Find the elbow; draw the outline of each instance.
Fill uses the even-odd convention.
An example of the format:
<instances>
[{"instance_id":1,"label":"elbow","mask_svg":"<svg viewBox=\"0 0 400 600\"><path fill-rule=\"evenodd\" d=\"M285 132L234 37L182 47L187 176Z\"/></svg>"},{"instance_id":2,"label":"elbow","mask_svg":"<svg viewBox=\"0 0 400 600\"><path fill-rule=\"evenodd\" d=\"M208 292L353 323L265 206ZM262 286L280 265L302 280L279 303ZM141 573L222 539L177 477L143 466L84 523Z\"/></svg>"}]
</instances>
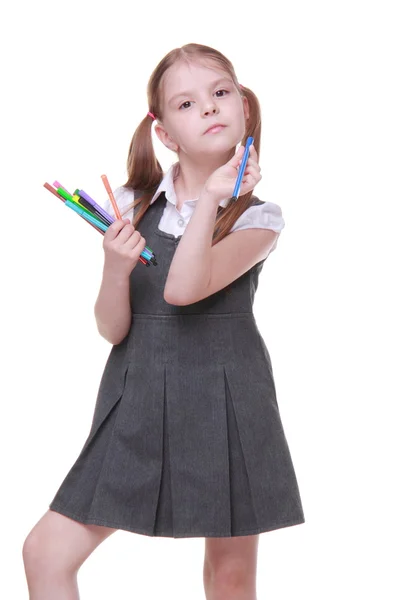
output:
<instances>
[{"instance_id":1,"label":"elbow","mask_svg":"<svg viewBox=\"0 0 400 600\"><path fill-rule=\"evenodd\" d=\"M163 297L165 302L172 305L177 306L184 306L190 304L191 302L186 299L182 297L179 297L176 293L174 294L170 293L165 287Z\"/></svg>"},{"instance_id":2,"label":"elbow","mask_svg":"<svg viewBox=\"0 0 400 600\"><path fill-rule=\"evenodd\" d=\"M107 328L103 328L97 320L97 329L100 336L112 345L119 345L123 341L124 341L127 336L129 332L129 329L125 331L117 333L107 330Z\"/></svg>"},{"instance_id":3,"label":"elbow","mask_svg":"<svg viewBox=\"0 0 400 600\"><path fill-rule=\"evenodd\" d=\"M124 340L126 336L123 337L119 336L120 337L110 335L106 332L104 332L100 329L98 327L98 331L100 335L100 336L112 345L118 345Z\"/></svg>"},{"instance_id":4,"label":"elbow","mask_svg":"<svg viewBox=\"0 0 400 600\"><path fill-rule=\"evenodd\" d=\"M113 337L109 336L104 338L111 344L114 346L116 346L120 344L126 339L127 335L126 333L125 335L117 337Z\"/></svg>"},{"instance_id":5,"label":"elbow","mask_svg":"<svg viewBox=\"0 0 400 600\"><path fill-rule=\"evenodd\" d=\"M116 346L120 344L124 341L127 336L127 335L122 336L124 337L118 337L112 338L108 340L112 345Z\"/></svg>"},{"instance_id":6,"label":"elbow","mask_svg":"<svg viewBox=\"0 0 400 600\"><path fill-rule=\"evenodd\" d=\"M164 294L164 301L169 304L176 306L182 306L184 305L180 300L175 297L172 297L166 294Z\"/></svg>"}]
</instances>

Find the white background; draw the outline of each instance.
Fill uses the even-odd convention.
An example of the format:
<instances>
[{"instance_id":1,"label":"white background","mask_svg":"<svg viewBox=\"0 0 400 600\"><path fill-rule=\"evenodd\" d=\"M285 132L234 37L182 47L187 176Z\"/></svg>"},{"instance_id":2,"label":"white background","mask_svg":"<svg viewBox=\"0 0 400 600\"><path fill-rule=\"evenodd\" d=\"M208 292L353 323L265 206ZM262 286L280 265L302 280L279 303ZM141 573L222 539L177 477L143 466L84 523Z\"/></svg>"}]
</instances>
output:
<instances>
[{"instance_id":1,"label":"white background","mask_svg":"<svg viewBox=\"0 0 400 600\"><path fill-rule=\"evenodd\" d=\"M93 311L100 284L103 260L102 236L45 190L43 183L58 180L68 189L83 188L100 203L106 199L100 175L106 173L113 189L125 182L128 147L136 127L147 111L146 85L152 71L167 51L193 41L213 46L233 61L240 83L253 89L261 101L263 122L260 161L263 177L255 194L281 206L286 224L277 247L265 263L255 301L255 314L272 359L281 414L298 479L307 523L261 535L258 558L258 598L319 600L398 599L399 504L398 461L399 265L398 221L400 137L399 24L395 1L213 3L171 2L167 4L66 2L7 3L1 10L2 36L1 146L3 226L1 241L2 279L2 377L1 465L2 565L0 597L28 599L22 559L23 540L45 511L87 437L101 374L111 347L97 332ZM82 599L169 598L199 600L204 598L202 578L204 538L171 540L117 531L92 554L78 573ZM155 139L157 155L165 171L176 158Z\"/></svg>"}]
</instances>

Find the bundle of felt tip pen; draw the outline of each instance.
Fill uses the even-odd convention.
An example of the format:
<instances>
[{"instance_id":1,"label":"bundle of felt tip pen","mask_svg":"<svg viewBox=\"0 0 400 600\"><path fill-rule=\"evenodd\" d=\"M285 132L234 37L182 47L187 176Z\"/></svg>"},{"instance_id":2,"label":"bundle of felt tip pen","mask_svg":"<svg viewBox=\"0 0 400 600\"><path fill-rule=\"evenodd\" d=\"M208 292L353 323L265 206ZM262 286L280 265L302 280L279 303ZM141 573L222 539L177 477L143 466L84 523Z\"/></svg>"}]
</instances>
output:
<instances>
[{"instance_id":1,"label":"bundle of felt tip pen","mask_svg":"<svg viewBox=\"0 0 400 600\"><path fill-rule=\"evenodd\" d=\"M116 219L110 215L100 206L86 193L82 190L76 189L72 196L58 181L55 181L52 186L46 182L43 186L64 202L65 205L72 209L103 235L108 228ZM251 146L254 140L252 137L248 137L246 143L233 194L232 200L237 201L239 196L240 188L248 158ZM106 175L102 175L101 177L111 202L117 220L122 218ZM158 266L155 256L150 247L146 246L139 257L140 261L147 266L151 264Z\"/></svg>"},{"instance_id":2,"label":"bundle of felt tip pen","mask_svg":"<svg viewBox=\"0 0 400 600\"><path fill-rule=\"evenodd\" d=\"M64 204L73 210L89 223L93 227L103 235L110 225L115 221L114 217L110 215L83 190L76 189L72 195L56 180L52 187L48 182L44 183L44 187L57 197L64 202ZM151 264L157 266L155 255L149 247L146 245L138 259L148 268ZM122 218L106 175L102 175L101 177L111 202L117 220Z\"/></svg>"}]
</instances>

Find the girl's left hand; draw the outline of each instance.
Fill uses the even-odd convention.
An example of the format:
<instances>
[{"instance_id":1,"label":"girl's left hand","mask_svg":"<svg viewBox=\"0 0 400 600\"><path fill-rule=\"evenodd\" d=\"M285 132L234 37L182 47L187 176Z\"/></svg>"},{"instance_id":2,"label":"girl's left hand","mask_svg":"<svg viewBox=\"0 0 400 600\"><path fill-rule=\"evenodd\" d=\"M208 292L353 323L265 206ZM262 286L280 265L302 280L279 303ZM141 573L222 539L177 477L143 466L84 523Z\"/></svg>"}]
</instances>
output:
<instances>
[{"instance_id":1,"label":"girl's left hand","mask_svg":"<svg viewBox=\"0 0 400 600\"><path fill-rule=\"evenodd\" d=\"M218 203L224 199L232 197L245 148L242 144L236 153L230 161L213 172L204 185L204 192L212 197ZM258 163L258 156L253 144L252 144L240 187L238 196L244 195L254 189L261 179L260 167Z\"/></svg>"}]
</instances>

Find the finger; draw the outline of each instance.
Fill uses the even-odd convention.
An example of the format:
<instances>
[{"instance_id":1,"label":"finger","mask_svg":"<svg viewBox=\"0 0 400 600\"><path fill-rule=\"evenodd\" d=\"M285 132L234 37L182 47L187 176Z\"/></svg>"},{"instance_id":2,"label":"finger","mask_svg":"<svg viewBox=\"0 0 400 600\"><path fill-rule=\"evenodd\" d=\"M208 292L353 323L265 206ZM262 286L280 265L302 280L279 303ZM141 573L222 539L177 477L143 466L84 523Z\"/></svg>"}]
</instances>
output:
<instances>
[{"instance_id":1,"label":"finger","mask_svg":"<svg viewBox=\"0 0 400 600\"><path fill-rule=\"evenodd\" d=\"M250 166L250 167L246 169L244 175L250 174L257 178L261 177L260 169L259 169L255 166Z\"/></svg>"},{"instance_id":2,"label":"finger","mask_svg":"<svg viewBox=\"0 0 400 600\"><path fill-rule=\"evenodd\" d=\"M249 167L260 168L257 162L256 163L253 158L252 160L249 156L246 163L246 169ZM243 161L241 159L239 162L239 167Z\"/></svg>"},{"instance_id":3,"label":"finger","mask_svg":"<svg viewBox=\"0 0 400 600\"><path fill-rule=\"evenodd\" d=\"M258 154L254 147L255 146L251 146L251 151L249 157L250 155L251 159L257 162L258 162Z\"/></svg>"},{"instance_id":4,"label":"finger","mask_svg":"<svg viewBox=\"0 0 400 600\"><path fill-rule=\"evenodd\" d=\"M227 164L237 169L240 164L242 155L243 155L244 149L244 147L245 146L241 145L232 158Z\"/></svg>"},{"instance_id":5,"label":"finger","mask_svg":"<svg viewBox=\"0 0 400 600\"><path fill-rule=\"evenodd\" d=\"M258 162L253 159L254 158L249 158L248 161L247 165L255 168L260 170L261 168Z\"/></svg>"},{"instance_id":6,"label":"finger","mask_svg":"<svg viewBox=\"0 0 400 600\"><path fill-rule=\"evenodd\" d=\"M123 228L126 224L120 219L116 219L107 229L106 234L107 232L107 237L111 239L115 239L119 233Z\"/></svg>"},{"instance_id":7,"label":"finger","mask_svg":"<svg viewBox=\"0 0 400 600\"><path fill-rule=\"evenodd\" d=\"M137 245L143 243L144 238L140 235L136 235L132 234L132 236L125 242L125 246L129 249L131 250L135 249ZM145 242L144 245L146 245Z\"/></svg>"},{"instance_id":8,"label":"finger","mask_svg":"<svg viewBox=\"0 0 400 600\"><path fill-rule=\"evenodd\" d=\"M252 146L251 144L250 149L250 153L249 155L258 162L258 155L256 150L253 144Z\"/></svg>"},{"instance_id":9,"label":"finger","mask_svg":"<svg viewBox=\"0 0 400 600\"><path fill-rule=\"evenodd\" d=\"M254 186L253 187L261 180L261 175L257 173L251 172L247 174L246 175L243 180L246 183L252 183L250 184Z\"/></svg>"},{"instance_id":10,"label":"finger","mask_svg":"<svg viewBox=\"0 0 400 600\"><path fill-rule=\"evenodd\" d=\"M253 181L258 181L258 177L253 173L247 173L245 177L244 176L243 181L249 182L250 180Z\"/></svg>"},{"instance_id":11,"label":"finger","mask_svg":"<svg viewBox=\"0 0 400 600\"><path fill-rule=\"evenodd\" d=\"M257 154L251 153L249 153L247 160L247 164L258 165L259 165L258 161ZM242 157L240 161L240 165L242 163L243 157ZM252 147L251 145L250 150Z\"/></svg>"},{"instance_id":12,"label":"finger","mask_svg":"<svg viewBox=\"0 0 400 600\"><path fill-rule=\"evenodd\" d=\"M257 184L257 182L253 179L249 179L245 178L247 179L243 181L243 187L241 187L240 194L241 195L245 194L254 189Z\"/></svg>"},{"instance_id":13,"label":"finger","mask_svg":"<svg viewBox=\"0 0 400 600\"><path fill-rule=\"evenodd\" d=\"M132 224L125 224L125 228L121 229L117 236L117 238L120 243L123 243L128 242L126 241L130 239L130 237L134 235L137 230L136 230ZM137 238L137 236L134 237Z\"/></svg>"}]
</instances>

